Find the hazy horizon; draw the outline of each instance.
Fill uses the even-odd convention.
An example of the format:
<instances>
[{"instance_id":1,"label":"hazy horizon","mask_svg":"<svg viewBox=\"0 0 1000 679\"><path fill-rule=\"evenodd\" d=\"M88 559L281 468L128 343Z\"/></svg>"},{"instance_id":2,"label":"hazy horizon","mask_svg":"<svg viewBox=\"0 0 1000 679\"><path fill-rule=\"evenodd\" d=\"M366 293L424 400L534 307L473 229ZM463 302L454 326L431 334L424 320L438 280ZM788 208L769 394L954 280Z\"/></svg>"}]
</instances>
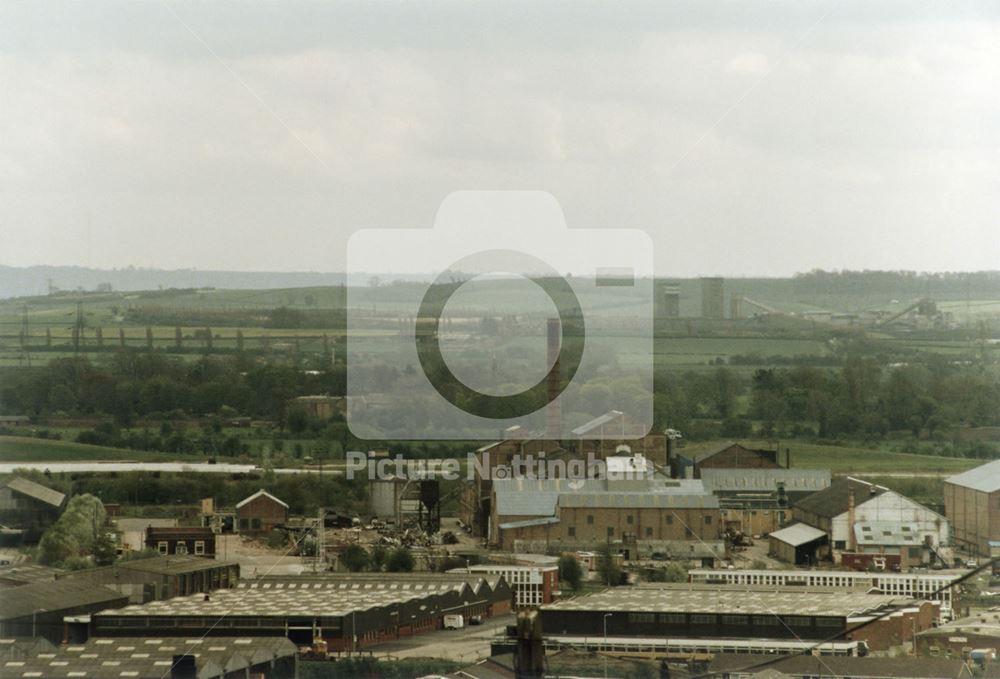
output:
<instances>
[{"instance_id":1,"label":"hazy horizon","mask_svg":"<svg viewBox=\"0 0 1000 679\"><path fill-rule=\"evenodd\" d=\"M905 2L782 2L754 5L650 2L468 5L441 0L413 5L353 2L214 5L190 2L8 3L0 6L0 78L6 94L0 117L0 264L290 272L343 271L347 238L362 228L430 228L442 199L456 189L528 189L548 191L560 202L569 228L635 228L652 236L657 275L779 277L812 270L992 271L1000 260L995 221L1000 211L1000 89L1000 6L986 1L920 6ZM409 270L420 253L386 253L385 265L350 268Z\"/></svg>"}]
</instances>

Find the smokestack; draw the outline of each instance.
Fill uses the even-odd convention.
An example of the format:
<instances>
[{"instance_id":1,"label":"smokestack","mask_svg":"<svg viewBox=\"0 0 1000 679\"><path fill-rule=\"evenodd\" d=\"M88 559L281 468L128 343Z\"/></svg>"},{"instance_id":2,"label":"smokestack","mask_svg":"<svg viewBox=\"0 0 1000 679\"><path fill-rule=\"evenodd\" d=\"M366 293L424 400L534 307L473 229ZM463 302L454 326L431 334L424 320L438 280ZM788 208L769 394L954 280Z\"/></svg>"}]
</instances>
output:
<instances>
[{"instance_id":1,"label":"smokestack","mask_svg":"<svg viewBox=\"0 0 1000 679\"><path fill-rule=\"evenodd\" d=\"M551 367L547 377L547 391L548 403L546 407L546 439L558 440L562 438L562 429L561 408L557 401L560 390L560 384L561 372L559 362L559 357L561 345L561 323L559 318L549 318L547 322L547 353L548 363Z\"/></svg>"},{"instance_id":2,"label":"smokestack","mask_svg":"<svg viewBox=\"0 0 1000 679\"><path fill-rule=\"evenodd\" d=\"M847 518L848 540L847 542L850 553L857 551L856 537L854 532L855 516L855 498L853 488L848 480L849 487L848 496L848 514Z\"/></svg>"}]
</instances>

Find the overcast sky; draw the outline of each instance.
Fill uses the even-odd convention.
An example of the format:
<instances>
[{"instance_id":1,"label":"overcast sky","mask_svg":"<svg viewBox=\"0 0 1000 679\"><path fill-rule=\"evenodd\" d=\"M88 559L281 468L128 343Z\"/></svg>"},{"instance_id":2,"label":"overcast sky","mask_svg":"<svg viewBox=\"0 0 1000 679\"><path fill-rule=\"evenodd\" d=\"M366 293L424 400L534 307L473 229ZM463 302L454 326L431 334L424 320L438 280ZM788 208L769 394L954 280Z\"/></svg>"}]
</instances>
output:
<instances>
[{"instance_id":1,"label":"overcast sky","mask_svg":"<svg viewBox=\"0 0 1000 679\"><path fill-rule=\"evenodd\" d=\"M625 3L319 2L41 2L11 0L0 4L0 263L259 270L343 271L346 238L360 227L430 228L443 196L460 189L541 189L558 198L570 227L644 229L653 239L657 269L667 275L780 275L819 267L939 270L1000 269L1000 2L649 2ZM414 269L420 252L387 253L381 270Z\"/></svg>"}]
</instances>

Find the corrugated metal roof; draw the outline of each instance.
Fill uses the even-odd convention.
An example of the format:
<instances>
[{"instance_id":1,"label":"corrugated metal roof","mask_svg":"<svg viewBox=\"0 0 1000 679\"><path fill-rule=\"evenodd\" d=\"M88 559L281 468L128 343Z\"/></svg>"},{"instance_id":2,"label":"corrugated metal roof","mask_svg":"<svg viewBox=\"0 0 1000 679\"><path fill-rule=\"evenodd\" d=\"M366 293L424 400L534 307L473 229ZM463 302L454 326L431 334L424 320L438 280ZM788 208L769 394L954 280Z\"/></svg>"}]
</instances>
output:
<instances>
[{"instance_id":1,"label":"corrugated metal roof","mask_svg":"<svg viewBox=\"0 0 1000 679\"><path fill-rule=\"evenodd\" d=\"M718 498L711 495L686 495L662 493L640 492L603 492L599 493L567 493L559 496L559 507L577 508L719 508Z\"/></svg>"},{"instance_id":2,"label":"corrugated metal roof","mask_svg":"<svg viewBox=\"0 0 1000 679\"><path fill-rule=\"evenodd\" d=\"M581 436L594 429L598 428L623 416L621 411L614 410L597 417L578 427L573 429L571 433L577 436Z\"/></svg>"},{"instance_id":3,"label":"corrugated metal roof","mask_svg":"<svg viewBox=\"0 0 1000 679\"><path fill-rule=\"evenodd\" d=\"M21 477L14 477L6 482L6 486L11 489L57 508L60 507L65 499L65 494Z\"/></svg>"},{"instance_id":4,"label":"corrugated metal roof","mask_svg":"<svg viewBox=\"0 0 1000 679\"><path fill-rule=\"evenodd\" d=\"M702 480L707 489L713 492L732 492L747 491L770 492L776 491L778 482L784 483L786 492L820 492L831 485L831 474L829 470L811 469L726 469L706 468L701 471Z\"/></svg>"},{"instance_id":5,"label":"corrugated metal roof","mask_svg":"<svg viewBox=\"0 0 1000 679\"><path fill-rule=\"evenodd\" d=\"M549 525L559 523L559 519L554 517L540 517L540 518L517 521L502 523L498 524L500 529L513 529L545 525Z\"/></svg>"},{"instance_id":6,"label":"corrugated metal roof","mask_svg":"<svg viewBox=\"0 0 1000 679\"><path fill-rule=\"evenodd\" d=\"M1000 460L996 460L960 474L947 478L945 482L974 490L991 493L1000 489Z\"/></svg>"},{"instance_id":7,"label":"corrugated metal roof","mask_svg":"<svg viewBox=\"0 0 1000 679\"><path fill-rule=\"evenodd\" d=\"M888 595L870 594L854 591L821 591L798 588L756 588L738 585L678 584L674 585L642 585L625 588L617 588L573 598L542 606L543 612L550 609L561 610L647 612L678 612L767 615L805 615L847 617L864 615L883 610L887 607L904 603L916 603L914 599Z\"/></svg>"},{"instance_id":8,"label":"corrugated metal roof","mask_svg":"<svg viewBox=\"0 0 1000 679\"><path fill-rule=\"evenodd\" d=\"M832 518L844 513L848 510L848 501L850 493L854 493L856 507L873 497L888 491L889 489L857 479L848 477L834 480L828 488L807 497L795 503L793 507L827 518Z\"/></svg>"},{"instance_id":9,"label":"corrugated metal roof","mask_svg":"<svg viewBox=\"0 0 1000 679\"><path fill-rule=\"evenodd\" d=\"M129 596L106 587L69 579L50 582L42 582L6 589L0 589L0 619L7 620L30 616L35 612L44 610L51 611L63 610L95 604L103 604L112 605L127 602Z\"/></svg>"},{"instance_id":10,"label":"corrugated metal roof","mask_svg":"<svg viewBox=\"0 0 1000 679\"><path fill-rule=\"evenodd\" d=\"M854 527L858 547L863 547L867 545L912 546L921 545L923 541L915 524L903 522L881 521L872 521L868 522L857 522Z\"/></svg>"},{"instance_id":11,"label":"corrugated metal roof","mask_svg":"<svg viewBox=\"0 0 1000 679\"><path fill-rule=\"evenodd\" d=\"M770 537L794 546L799 546L826 537L825 532L803 523L799 523L770 533Z\"/></svg>"}]
</instances>

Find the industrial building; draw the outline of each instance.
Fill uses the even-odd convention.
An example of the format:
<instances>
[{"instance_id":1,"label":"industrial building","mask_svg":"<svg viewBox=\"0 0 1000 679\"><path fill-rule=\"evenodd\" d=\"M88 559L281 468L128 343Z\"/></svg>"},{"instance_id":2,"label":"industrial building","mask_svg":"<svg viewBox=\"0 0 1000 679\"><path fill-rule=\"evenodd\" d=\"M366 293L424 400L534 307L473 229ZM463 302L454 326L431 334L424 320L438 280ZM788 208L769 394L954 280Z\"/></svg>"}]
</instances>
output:
<instances>
[{"instance_id":1,"label":"industrial building","mask_svg":"<svg viewBox=\"0 0 1000 679\"><path fill-rule=\"evenodd\" d=\"M995 654L1000 647L1000 609L994 608L966 617L960 618L921 633L917 637L917 650L920 655L963 657L972 649L991 649Z\"/></svg>"},{"instance_id":2,"label":"industrial building","mask_svg":"<svg viewBox=\"0 0 1000 679\"><path fill-rule=\"evenodd\" d=\"M943 516L887 488L849 477L832 482L828 488L793 504L793 515L796 520L827 532L834 560L840 560L843 554L854 555L846 557L849 563L869 564L877 557L889 559L903 567L910 565L926 565L936 561L948 561L941 556L941 547L951 543L951 533L948 520ZM912 537L908 542L899 538L907 534Z\"/></svg>"},{"instance_id":3,"label":"industrial building","mask_svg":"<svg viewBox=\"0 0 1000 679\"><path fill-rule=\"evenodd\" d=\"M740 639L759 638L810 640L843 639L849 641L864 641L872 650L883 650L912 640L913 633L928 629L938 616L937 605L908 598L852 592L795 588L769 589L716 585L698 585L688 584L616 588L543 606L541 610L543 628L547 634L607 636L722 638ZM872 621L884 613L886 617Z\"/></svg>"},{"instance_id":4,"label":"industrial building","mask_svg":"<svg viewBox=\"0 0 1000 679\"><path fill-rule=\"evenodd\" d=\"M62 570L34 563L27 563L4 566L0 566L0 588L17 587L38 582L53 582L58 575L67 572Z\"/></svg>"},{"instance_id":5,"label":"industrial building","mask_svg":"<svg viewBox=\"0 0 1000 679\"><path fill-rule=\"evenodd\" d=\"M488 539L499 548L516 550L517 542L533 542L566 551L586 550L610 543L628 558L641 553L640 542L648 547L662 542L682 540L718 540L722 527L718 499L706 490L700 481L663 479L656 476L622 479L611 478L611 470L616 464L609 462L609 479L493 479ZM638 463L633 460L628 466L635 468Z\"/></svg>"},{"instance_id":6,"label":"industrial building","mask_svg":"<svg viewBox=\"0 0 1000 679\"><path fill-rule=\"evenodd\" d=\"M700 279L701 289L701 314L704 319L724 319L724 278L720 277L703 277Z\"/></svg>"},{"instance_id":7,"label":"industrial building","mask_svg":"<svg viewBox=\"0 0 1000 679\"><path fill-rule=\"evenodd\" d=\"M31 543L36 542L47 528L58 519L66 499L65 494L29 480L22 477L14 476L0 483L0 524L16 531L23 531L19 538Z\"/></svg>"},{"instance_id":8,"label":"industrial building","mask_svg":"<svg viewBox=\"0 0 1000 679\"><path fill-rule=\"evenodd\" d=\"M289 508L286 503L262 489L236 504L236 517L238 529L240 533L252 535L265 535L277 526L286 524L288 520Z\"/></svg>"},{"instance_id":9,"label":"industrial building","mask_svg":"<svg viewBox=\"0 0 1000 679\"><path fill-rule=\"evenodd\" d=\"M901 597L929 600L940 604L942 619L947 620L953 616L953 602L958 595L959 585L955 584L961 574L953 573L883 573L827 570L806 570L692 569L688 574L691 583L724 584L758 587L780 587L831 588L883 594Z\"/></svg>"},{"instance_id":10,"label":"industrial building","mask_svg":"<svg viewBox=\"0 0 1000 679\"><path fill-rule=\"evenodd\" d=\"M763 659L734 654L716 654L708 665L707 675L715 679L759 679L763 677L774 679L949 679L975 676L961 659L898 657L845 657L815 656L811 654L800 654L793 657L773 659L764 667L759 667ZM759 666L751 671L744 668Z\"/></svg>"},{"instance_id":11,"label":"industrial building","mask_svg":"<svg viewBox=\"0 0 1000 679\"><path fill-rule=\"evenodd\" d=\"M346 417L347 405L347 397L338 397L326 395L309 395L293 398L288 403L289 409L295 409L305 413L309 417L321 420L329 420L336 416Z\"/></svg>"},{"instance_id":12,"label":"industrial building","mask_svg":"<svg viewBox=\"0 0 1000 679\"><path fill-rule=\"evenodd\" d=\"M67 632L63 617L74 615L85 615L108 609L128 605L128 596L113 589L71 579L52 582L39 582L18 587L0 589L0 637L42 637L54 643L61 643L66 637Z\"/></svg>"},{"instance_id":13,"label":"industrial building","mask_svg":"<svg viewBox=\"0 0 1000 679\"><path fill-rule=\"evenodd\" d=\"M655 292L656 296L654 309L657 318L676 318L680 316L681 288L679 284L671 284L660 281L656 281L655 286Z\"/></svg>"},{"instance_id":14,"label":"industrial building","mask_svg":"<svg viewBox=\"0 0 1000 679\"><path fill-rule=\"evenodd\" d=\"M187 555L121 561L109 566L76 571L64 571L56 576L61 580L89 583L94 586L111 588L127 596L130 603L141 603L235 587L239 580L239 564L235 561L223 561Z\"/></svg>"},{"instance_id":15,"label":"industrial building","mask_svg":"<svg viewBox=\"0 0 1000 679\"><path fill-rule=\"evenodd\" d=\"M953 527L955 544L974 554L982 556L991 556L990 541L1000 541L1000 460L996 460L957 475L947 478L944 483L944 495L945 513Z\"/></svg>"},{"instance_id":16,"label":"industrial building","mask_svg":"<svg viewBox=\"0 0 1000 679\"><path fill-rule=\"evenodd\" d=\"M791 524L792 504L828 487L832 481L829 470L809 469L730 469L709 467L701 471L701 478L706 489L718 497L725 528L751 535L767 534Z\"/></svg>"},{"instance_id":17,"label":"industrial building","mask_svg":"<svg viewBox=\"0 0 1000 679\"><path fill-rule=\"evenodd\" d=\"M551 565L480 564L450 571L452 573L488 574L502 576L513 590L513 603L516 608L535 607L552 602L559 590L559 566Z\"/></svg>"},{"instance_id":18,"label":"industrial building","mask_svg":"<svg viewBox=\"0 0 1000 679\"><path fill-rule=\"evenodd\" d=\"M323 639L331 651L356 649L366 645L441 628L445 614L488 617L510 612L512 591L502 577L486 575L420 574L350 574L341 576L332 575L273 577L240 584L236 589L215 591L207 595L186 596L103 612L92 616L94 632L99 636L159 635L184 633L193 636L286 636L297 644L310 645L316 639Z\"/></svg>"},{"instance_id":19,"label":"industrial building","mask_svg":"<svg viewBox=\"0 0 1000 679\"><path fill-rule=\"evenodd\" d=\"M769 555L790 564L797 565L814 566L819 562L818 551L827 544L827 534L823 531L801 523L797 523L773 532L768 535Z\"/></svg>"},{"instance_id":20,"label":"industrial building","mask_svg":"<svg viewBox=\"0 0 1000 679\"><path fill-rule=\"evenodd\" d=\"M215 554L216 538L215 532L210 527L158 527L150 526L145 529L144 544L148 548L157 550L161 555L192 555L213 558Z\"/></svg>"},{"instance_id":21,"label":"industrial building","mask_svg":"<svg viewBox=\"0 0 1000 679\"><path fill-rule=\"evenodd\" d=\"M680 449L672 454L670 460L671 475L675 478L702 478L702 470L709 469L745 470L750 469L782 469L776 450L760 449L752 449L735 442L727 441L708 449L689 454L686 450Z\"/></svg>"},{"instance_id":22,"label":"industrial building","mask_svg":"<svg viewBox=\"0 0 1000 679\"><path fill-rule=\"evenodd\" d=\"M4 658L0 663L0 676L11 679L33 677L52 679L86 678L101 679L125 677L133 679L231 679L239 677L294 679L298 677L298 648L285 638L265 638L213 637L209 639L180 638L165 636L153 638L143 637L95 638L81 644L61 645L17 658Z\"/></svg>"}]
</instances>

